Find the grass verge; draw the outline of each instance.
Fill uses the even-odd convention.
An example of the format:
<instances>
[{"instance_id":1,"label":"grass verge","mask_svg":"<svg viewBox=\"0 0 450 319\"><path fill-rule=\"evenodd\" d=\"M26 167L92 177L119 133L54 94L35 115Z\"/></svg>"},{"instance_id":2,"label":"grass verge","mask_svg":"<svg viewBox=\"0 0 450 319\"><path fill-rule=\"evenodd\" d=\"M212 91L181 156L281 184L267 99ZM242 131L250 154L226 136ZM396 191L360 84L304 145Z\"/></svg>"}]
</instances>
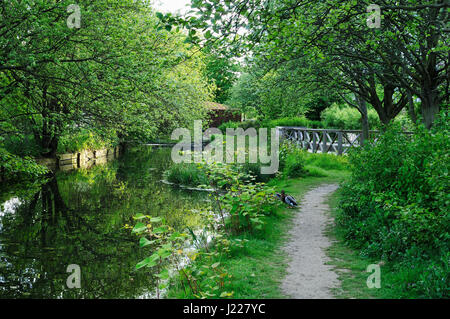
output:
<instances>
[{"instance_id":1,"label":"grass verge","mask_svg":"<svg viewBox=\"0 0 450 319\"><path fill-rule=\"evenodd\" d=\"M264 231L256 233L245 233L234 237L248 240L244 248L236 251L229 257L218 260L232 277L227 283L224 290L229 291L234 291L232 298L249 299L285 298L280 289L281 280L285 276L288 259L281 249L288 239L286 234L291 226L291 221L296 211L283 208L278 210L274 215L269 217ZM325 183L338 183L348 176L348 172L336 171L327 171L328 177L316 177L310 176L297 179L275 179L267 183L279 190L283 189L288 193L301 200L305 193L312 188ZM192 298L193 296L187 295L181 286L174 285L168 292L167 298Z\"/></svg>"},{"instance_id":2,"label":"grass verge","mask_svg":"<svg viewBox=\"0 0 450 319\"><path fill-rule=\"evenodd\" d=\"M394 270L391 265L377 260L361 256L359 252L347 246L340 227L332 224L326 230L327 235L333 242L332 246L328 248L327 254L331 259L330 265L334 266L334 270L338 274L338 278L341 282L341 287L333 289L335 297L341 299L380 299L417 298L417 295L405 292L403 286L406 279L404 273ZM371 273L367 272L367 267L371 264L377 264L380 266L381 278L381 288L375 288L369 289L367 285L367 279ZM338 212L338 206L340 195L339 190L329 197L328 202L330 209L330 214L334 219Z\"/></svg>"}]
</instances>

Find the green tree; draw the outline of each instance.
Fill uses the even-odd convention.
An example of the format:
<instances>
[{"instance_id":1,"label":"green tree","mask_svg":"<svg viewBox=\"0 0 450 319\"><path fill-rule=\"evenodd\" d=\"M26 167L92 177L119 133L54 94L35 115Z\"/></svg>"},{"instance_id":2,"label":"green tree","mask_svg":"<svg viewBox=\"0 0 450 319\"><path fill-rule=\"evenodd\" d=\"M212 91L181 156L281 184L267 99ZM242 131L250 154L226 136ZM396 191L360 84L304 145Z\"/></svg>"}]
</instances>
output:
<instances>
[{"instance_id":1,"label":"green tree","mask_svg":"<svg viewBox=\"0 0 450 319\"><path fill-rule=\"evenodd\" d=\"M319 61L327 71L324 80L331 76L356 94L358 100L367 102L373 105L383 123L389 122L407 102L411 103L411 94L421 98L421 107L424 123L430 128L439 106L448 104L449 98L448 62L449 56L448 35L445 24L448 18L448 2L444 0L424 1L413 0L391 1L380 1L383 15L381 29L369 29L366 23L367 15L366 10L371 1L354 1L332 0L313 2L290 0L267 1L263 0L247 0L238 2L226 1L195 1L191 3L201 17L180 22L192 28L205 29L210 28L222 38L237 44L228 47L236 52L251 52L255 56L263 56L268 60L278 63L304 58L314 64ZM378 84L384 88L384 94L375 96ZM168 23L177 22L167 18ZM200 39L193 36L193 41Z\"/></svg>"},{"instance_id":2,"label":"green tree","mask_svg":"<svg viewBox=\"0 0 450 319\"><path fill-rule=\"evenodd\" d=\"M230 97L231 93L231 89L237 78L238 67L232 59L225 56L220 53L221 52L211 47L207 47L203 49L206 59L206 76L211 84L215 84L214 97L214 101L218 103L225 103Z\"/></svg>"},{"instance_id":3,"label":"green tree","mask_svg":"<svg viewBox=\"0 0 450 319\"><path fill-rule=\"evenodd\" d=\"M180 32L161 29L157 19L146 1L118 0L78 1L81 11L81 28L70 29L67 24L67 8L72 1L60 1L2 2L0 19L0 62L0 102L4 110L0 115L0 134L32 133L44 154L52 156L56 152L60 136L69 130L79 127L94 129L105 135L115 131L122 140L147 140L176 126L189 123L190 119L202 117L205 113L203 102L209 99L210 88L203 76L204 61L200 54L191 59L192 51L184 41L186 36Z\"/></svg>"}]
</instances>

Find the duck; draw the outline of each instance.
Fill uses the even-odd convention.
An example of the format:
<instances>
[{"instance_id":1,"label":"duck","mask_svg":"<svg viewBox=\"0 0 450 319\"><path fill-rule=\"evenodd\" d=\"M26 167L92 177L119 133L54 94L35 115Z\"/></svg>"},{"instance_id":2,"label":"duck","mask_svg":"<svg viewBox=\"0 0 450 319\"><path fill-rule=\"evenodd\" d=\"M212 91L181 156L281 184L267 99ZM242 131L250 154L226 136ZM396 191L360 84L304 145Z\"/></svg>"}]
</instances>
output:
<instances>
[{"instance_id":1,"label":"duck","mask_svg":"<svg viewBox=\"0 0 450 319\"><path fill-rule=\"evenodd\" d=\"M295 198L289 195L286 195L285 191L283 190L282 189L281 193L282 194L278 193L275 195L283 202L287 204L289 208L293 208L298 206L297 202L296 202Z\"/></svg>"}]
</instances>

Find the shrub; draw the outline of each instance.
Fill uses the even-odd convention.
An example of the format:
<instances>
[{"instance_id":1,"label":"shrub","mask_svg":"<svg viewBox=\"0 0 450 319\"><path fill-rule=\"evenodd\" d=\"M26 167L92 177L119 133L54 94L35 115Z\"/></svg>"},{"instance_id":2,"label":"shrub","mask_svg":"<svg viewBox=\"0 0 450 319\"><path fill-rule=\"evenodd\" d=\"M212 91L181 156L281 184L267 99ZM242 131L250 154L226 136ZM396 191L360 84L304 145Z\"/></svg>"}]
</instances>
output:
<instances>
[{"instance_id":1,"label":"shrub","mask_svg":"<svg viewBox=\"0 0 450 319\"><path fill-rule=\"evenodd\" d=\"M305 163L303 154L300 152L297 152L290 154L287 156L286 161L283 172L284 175L292 178L304 176L306 172L305 169Z\"/></svg>"},{"instance_id":2,"label":"shrub","mask_svg":"<svg viewBox=\"0 0 450 319\"><path fill-rule=\"evenodd\" d=\"M58 153L73 153L87 149L94 150L107 147L116 146L118 143L117 138L111 137L109 139L105 139L99 136L93 132L85 129L81 129L76 131L69 134L64 134L60 139L58 145ZM110 136L114 136L113 132Z\"/></svg>"},{"instance_id":3,"label":"shrub","mask_svg":"<svg viewBox=\"0 0 450 319\"><path fill-rule=\"evenodd\" d=\"M198 168L196 164L175 164L168 169L165 173L165 177L169 182L181 185L196 187L200 185L208 184L208 180L206 175L202 169Z\"/></svg>"},{"instance_id":4,"label":"shrub","mask_svg":"<svg viewBox=\"0 0 450 319\"><path fill-rule=\"evenodd\" d=\"M281 145L279 158L280 162L279 165L279 169L285 177L292 177L292 178L304 176L306 174L305 165L305 152L294 144L290 142L286 142Z\"/></svg>"},{"instance_id":5,"label":"shrub","mask_svg":"<svg viewBox=\"0 0 450 319\"><path fill-rule=\"evenodd\" d=\"M261 230L264 226L266 217L274 212L276 205L280 203L276 199L274 190L263 183L255 183L253 176L240 171L239 167L234 164L213 163L205 164L204 168L208 178L208 185L215 189L212 195L216 204L220 205L216 209L221 218L226 229L234 233L239 233L245 231ZM225 218L224 211L228 212L229 217Z\"/></svg>"},{"instance_id":6,"label":"shrub","mask_svg":"<svg viewBox=\"0 0 450 319\"><path fill-rule=\"evenodd\" d=\"M228 128L237 129L239 127L240 123L241 122L237 122L229 121L220 125L219 128L222 132L224 134L226 134L226 129Z\"/></svg>"},{"instance_id":7,"label":"shrub","mask_svg":"<svg viewBox=\"0 0 450 319\"><path fill-rule=\"evenodd\" d=\"M269 127L274 128L272 127L281 126L292 126L307 127L311 127L311 121L309 120L305 117L289 117L285 118L282 118L270 121L269 123Z\"/></svg>"},{"instance_id":8,"label":"shrub","mask_svg":"<svg viewBox=\"0 0 450 319\"><path fill-rule=\"evenodd\" d=\"M352 130L361 130L361 115L357 109L352 107L346 106L343 107L336 104L334 104L325 110L321 113L322 125L327 128L341 129ZM369 108L368 113L369 127L372 129L376 129L380 127L380 122L377 114L375 110Z\"/></svg>"},{"instance_id":9,"label":"shrub","mask_svg":"<svg viewBox=\"0 0 450 319\"><path fill-rule=\"evenodd\" d=\"M226 122L220 125L219 128L222 132L224 134L226 134L226 129L229 128L235 129L240 128L246 130L249 128L254 128L258 130L261 127L269 127L268 124L271 121L265 120L260 121L258 120L247 120L249 121L239 122L231 122L233 121Z\"/></svg>"},{"instance_id":10,"label":"shrub","mask_svg":"<svg viewBox=\"0 0 450 319\"><path fill-rule=\"evenodd\" d=\"M419 265L435 274L443 273L445 265L439 261L449 251L450 243L450 195L448 171L450 143L447 120L433 132L418 127L412 136L404 134L398 126L393 126L375 142L368 143L365 147L353 150L350 155L350 162L352 166L352 176L349 182L344 185L339 215L337 221L344 231L347 240L355 247L361 249L363 254L384 259L396 263L400 262ZM437 284L433 286L423 283L422 272L414 275L408 289L412 287L426 297L439 297L442 293L442 287ZM446 292L448 297L448 272Z\"/></svg>"},{"instance_id":11,"label":"shrub","mask_svg":"<svg viewBox=\"0 0 450 319\"><path fill-rule=\"evenodd\" d=\"M38 164L30 157L21 158L17 156L10 153L4 149L0 147L0 178L10 181L19 181L25 179L31 179L39 177L47 173L48 170L45 167Z\"/></svg>"},{"instance_id":12,"label":"shrub","mask_svg":"<svg viewBox=\"0 0 450 319\"><path fill-rule=\"evenodd\" d=\"M272 178L275 176L271 174L262 174L261 172L261 168L262 164L260 163L244 163L246 164L241 164L237 166L239 170L245 174L246 174L250 175L254 177L256 182L267 182Z\"/></svg>"},{"instance_id":13,"label":"shrub","mask_svg":"<svg viewBox=\"0 0 450 319\"><path fill-rule=\"evenodd\" d=\"M305 164L313 166L326 170L349 170L349 165L348 158L344 156L340 156L333 154L309 153L305 152Z\"/></svg>"},{"instance_id":14,"label":"shrub","mask_svg":"<svg viewBox=\"0 0 450 319\"><path fill-rule=\"evenodd\" d=\"M323 177L328 176L327 170L338 170L342 171L350 169L347 157L332 154L310 153L303 150L293 143L286 140L281 146L280 151L280 169L285 177L299 177L307 175L318 177Z\"/></svg>"},{"instance_id":15,"label":"shrub","mask_svg":"<svg viewBox=\"0 0 450 319\"><path fill-rule=\"evenodd\" d=\"M231 129L242 128L245 130L249 128L254 128L258 130L260 128L274 128L278 126L293 126L313 128L321 128L325 126L319 121L313 121L309 120L305 117L288 117L272 120L268 119L258 120L252 120L241 122L226 122L219 126L219 129L225 134L227 128L233 128Z\"/></svg>"}]
</instances>

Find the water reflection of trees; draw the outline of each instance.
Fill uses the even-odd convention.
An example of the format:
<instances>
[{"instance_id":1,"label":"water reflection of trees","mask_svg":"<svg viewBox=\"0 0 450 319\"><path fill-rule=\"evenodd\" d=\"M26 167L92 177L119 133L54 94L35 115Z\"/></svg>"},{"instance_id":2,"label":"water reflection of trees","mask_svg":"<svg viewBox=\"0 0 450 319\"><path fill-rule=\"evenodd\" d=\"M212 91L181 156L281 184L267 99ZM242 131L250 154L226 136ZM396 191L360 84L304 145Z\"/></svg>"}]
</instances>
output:
<instances>
[{"instance_id":1,"label":"water reflection of trees","mask_svg":"<svg viewBox=\"0 0 450 319\"><path fill-rule=\"evenodd\" d=\"M12 213L6 213L1 219L2 227L0 231L0 297L71 298L125 298L136 297L151 289L153 285L152 276L144 272L134 272L134 265L143 258L144 251L138 248L138 239L123 227L126 223L133 224L132 216L139 212L165 217L175 228L198 224L198 218L193 214L186 213L186 206L193 206L197 202L202 205L197 195L190 195L170 188L160 183L160 173L168 161L167 152L131 152L122 159L104 166L95 167L89 170L80 170L69 173L60 173L52 177L35 192L20 196L20 203ZM82 289L67 289L66 280L69 275L66 271L68 264L78 264L81 268L81 279Z\"/></svg>"},{"instance_id":2,"label":"water reflection of trees","mask_svg":"<svg viewBox=\"0 0 450 319\"><path fill-rule=\"evenodd\" d=\"M141 252L137 249L136 240L128 231L119 227L107 229L104 225L108 222L110 215L102 213L101 206L94 210L94 205L86 205L91 201L75 202L64 200L59 188L57 179L53 178L29 199L23 199L13 214L7 214L2 218L1 249L3 266L1 270L2 283L1 294L7 297L21 297L26 296L43 298L74 297L94 298L99 297L127 297L139 294L142 289L150 285L149 278L138 273L133 273L133 267ZM69 264L79 264L82 271L82 290L67 289L65 283L68 276L66 269ZM98 202L95 195L91 202Z\"/></svg>"}]
</instances>

